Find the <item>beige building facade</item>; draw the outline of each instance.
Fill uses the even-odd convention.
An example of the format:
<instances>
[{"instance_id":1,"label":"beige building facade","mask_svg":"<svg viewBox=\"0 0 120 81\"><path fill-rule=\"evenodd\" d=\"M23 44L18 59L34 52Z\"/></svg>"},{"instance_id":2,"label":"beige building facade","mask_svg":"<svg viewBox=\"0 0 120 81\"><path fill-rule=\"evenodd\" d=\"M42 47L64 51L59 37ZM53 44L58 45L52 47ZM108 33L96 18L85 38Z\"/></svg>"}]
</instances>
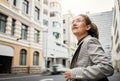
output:
<instances>
[{"instance_id":1,"label":"beige building facade","mask_svg":"<svg viewBox=\"0 0 120 81\"><path fill-rule=\"evenodd\" d=\"M16 73L14 74L21 73L41 73L41 67L42 49L42 33L41 20L40 9L41 11L40 5L41 7L41 0L0 0L0 73Z\"/></svg>"}]
</instances>

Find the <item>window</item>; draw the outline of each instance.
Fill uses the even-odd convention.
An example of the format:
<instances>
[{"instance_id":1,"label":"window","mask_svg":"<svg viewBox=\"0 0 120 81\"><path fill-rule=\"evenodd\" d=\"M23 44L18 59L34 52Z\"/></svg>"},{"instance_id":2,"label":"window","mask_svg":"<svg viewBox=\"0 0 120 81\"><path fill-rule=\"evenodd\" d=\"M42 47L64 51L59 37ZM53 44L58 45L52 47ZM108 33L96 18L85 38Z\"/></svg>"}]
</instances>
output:
<instances>
[{"instance_id":1,"label":"window","mask_svg":"<svg viewBox=\"0 0 120 81\"><path fill-rule=\"evenodd\" d=\"M25 49L22 49L20 52L20 65L26 65L26 59L27 53Z\"/></svg>"},{"instance_id":2,"label":"window","mask_svg":"<svg viewBox=\"0 0 120 81\"><path fill-rule=\"evenodd\" d=\"M39 56L38 52L34 52L33 57L33 65L38 65L39 61Z\"/></svg>"},{"instance_id":3,"label":"window","mask_svg":"<svg viewBox=\"0 0 120 81\"><path fill-rule=\"evenodd\" d=\"M66 30L64 28L63 30L63 34L66 34Z\"/></svg>"},{"instance_id":4,"label":"window","mask_svg":"<svg viewBox=\"0 0 120 81\"><path fill-rule=\"evenodd\" d=\"M50 17L54 17L55 16L54 12L51 12L50 15Z\"/></svg>"},{"instance_id":5,"label":"window","mask_svg":"<svg viewBox=\"0 0 120 81\"><path fill-rule=\"evenodd\" d=\"M60 46L62 45L56 42L57 47L58 46Z\"/></svg>"},{"instance_id":6,"label":"window","mask_svg":"<svg viewBox=\"0 0 120 81\"><path fill-rule=\"evenodd\" d=\"M67 44L67 40L64 40L63 43L66 44Z\"/></svg>"},{"instance_id":7,"label":"window","mask_svg":"<svg viewBox=\"0 0 120 81\"><path fill-rule=\"evenodd\" d=\"M106 45L105 47L106 49L110 49L110 45Z\"/></svg>"},{"instance_id":8,"label":"window","mask_svg":"<svg viewBox=\"0 0 120 81\"><path fill-rule=\"evenodd\" d=\"M27 14L28 14L29 4L30 3L26 0L24 0L23 3L23 9L22 7L23 11L24 12Z\"/></svg>"},{"instance_id":9,"label":"window","mask_svg":"<svg viewBox=\"0 0 120 81\"><path fill-rule=\"evenodd\" d=\"M61 38L60 37L60 33L56 32L53 32L53 36L57 39Z\"/></svg>"},{"instance_id":10,"label":"window","mask_svg":"<svg viewBox=\"0 0 120 81\"><path fill-rule=\"evenodd\" d=\"M35 6L35 11L34 16L35 20L39 20L39 14L40 10L36 7Z\"/></svg>"},{"instance_id":11,"label":"window","mask_svg":"<svg viewBox=\"0 0 120 81\"><path fill-rule=\"evenodd\" d=\"M60 7L60 4L56 2L51 2L50 5L50 7Z\"/></svg>"},{"instance_id":12,"label":"window","mask_svg":"<svg viewBox=\"0 0 120 81\"><path fill-rule=\"evenodd\" d=\"M60 14L57 12L51 12L50 15L50 17L60 17Z\"/></svg>"},{"instance_id":13,"label":"window","mask_svg":"<svg viewBox=\"0 0 120 81\"><path fill-rule=\"evenodd\" d=\"M59 23L55 21L53 21L53 27L58 27L59 28L60 27L60 23Z\"/></svg>"},{"instance_id":14,"label":"window","mask_svg":"<svg viewBox=\"0 0 120 81\"><path fill-rule=\"evenodd\" d=\"M43 19L43 25L49 26L48 25L48 20Z\"/></svg>"},{"instance_id":15,"label":"window","mask_svg":"<svg viewBox=\"0 0 120 81\"><path fill-rule=\"evenodd\" d=\"M17 4L17 0L13 0L13 5L16 6Z\"/></svg>"},{"instance_id":16,"label":"window","mask_svg":"<svg viewBox=\"0 0 120 81\"><path fill-rule=\"evenodd\" d=\"M48 5L48 0L44 0L44 4Z\"/></svg>"},{"instance_id":17,"label":"window","mask_svg":"<svg viewBox=\"0 0 120 81\"><path fill-rule=\"evenodd\" d=\"M0 13L0 32L5 33L6 29L6 26L7 16Z\"/></svg>"},{"instance_id":18,"label":"window","mask_svg":"<svg viewBox=\"0 0 120 81\"><path fill-rule=\"evenodd\" d=\"M63 21L63 24L65 24L65 18Z\"/></svg>"},{"instance_id":19,"label":"window","mask_svg":"<svg viewBox=\"0 0 120 81\"><path fill-rule=\"evenodd\" d=\"M21 35L21 39L23 39L27 40L27 31L28 27L26 25L22 24Z\"/></svg>"},{"instance_id":20,"label":"window","mask_svg":"<svg viewBox=\"0 0 120 81\"><path fill-rule=\"evenodd\" d=\"M44 8L43 13L46 15L48 15L48 11L45 9Z\"/></svg>"},{"instance_id":21,"label":"window","mask_svg":"<svg viewBox=\"0 0 120 81\"><path fill-rule=\"evenodd\" d=\"M11 30L11 36L14 36L15 26L15 21L16 23L15 19L12 19L12 23Z\"/></svg>"},{"instance_id":22,"label":"window","mask_svg":"<svg viewBox=\"0 0 120 81\"><path fill-rule=\"evenodd\" d=\"M37 43L39 43L39 31L35 29L34 36L34 41Z\"/></svg>"}]
</instances>

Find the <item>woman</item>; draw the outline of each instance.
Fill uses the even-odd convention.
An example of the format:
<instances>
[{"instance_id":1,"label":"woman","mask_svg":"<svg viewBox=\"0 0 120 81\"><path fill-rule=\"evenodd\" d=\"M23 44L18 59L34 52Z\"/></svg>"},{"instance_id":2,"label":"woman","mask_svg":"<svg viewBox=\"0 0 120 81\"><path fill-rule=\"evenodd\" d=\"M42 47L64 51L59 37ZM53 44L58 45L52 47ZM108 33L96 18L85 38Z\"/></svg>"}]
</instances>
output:
<instances>
[{"instance_id":1,"label":"woman","mask_svg":"<svg viewBox=\"0 0 120 81\"><path fill-rule=\"evenodd\" d=\"M79 16L75 17L75 18L72 23L72 31L73 33L76 37L78 41L78 47L72 59L70 69L69 69L65 72L64 76L66 80L66 81L70 80L71 81L108 81L107 76L111 76L114 72L114 70L110 62L109 61L108 57L105 56L105 53L101 45L98 40L98 33L97 26L91 22L90 18L87 15L81 14Z\"/></svg>"}]
</instances>

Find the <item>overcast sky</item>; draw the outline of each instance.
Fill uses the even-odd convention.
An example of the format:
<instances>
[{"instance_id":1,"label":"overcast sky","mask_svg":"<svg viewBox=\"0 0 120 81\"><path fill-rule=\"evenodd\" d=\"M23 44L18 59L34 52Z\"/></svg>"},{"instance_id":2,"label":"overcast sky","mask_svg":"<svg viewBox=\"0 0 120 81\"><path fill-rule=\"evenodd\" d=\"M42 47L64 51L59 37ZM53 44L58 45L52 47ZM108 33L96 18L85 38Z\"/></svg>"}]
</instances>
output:
<instances>
[{"instance_id":1,"label":"overcast sky","mask_svg":"<svg viewBox=\"0 0 120 81\"><path fill-rule=\"evenodd\" d=\"M76 15L81 13L85 13L89 11L90 13L94 13L107 11L112 10L112 9L114 6L114 0L62 0L62 10L63 14L68 13L66 12L70 11L74 14Z\"/></svg>"}]
</instances>

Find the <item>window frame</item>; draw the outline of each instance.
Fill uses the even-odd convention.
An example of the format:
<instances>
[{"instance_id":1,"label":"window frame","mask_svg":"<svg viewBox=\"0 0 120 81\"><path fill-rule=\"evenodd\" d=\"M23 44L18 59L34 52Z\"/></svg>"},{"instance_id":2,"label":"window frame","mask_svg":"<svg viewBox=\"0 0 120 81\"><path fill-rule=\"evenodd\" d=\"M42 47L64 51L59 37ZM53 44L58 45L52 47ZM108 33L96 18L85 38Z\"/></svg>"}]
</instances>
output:
<instances>
[{"instance_id":1,"label":"window frame","mask_svg":"<svg viewBox=\"0 0 120 81\"><path fill-rule=\"evenodd\" d=\"M28 27L29 26L25 26L27 25L22 24L21 33L21 39L27 40Z\"/></svg>"},{"instance_id":2,"label":"window frame","mask_svg":"<svg viewBox=\"0 0 120 81\"><path fill-rule=\"evenodd\" d=\"M40 31L36 29L34 31L34 39L35 43L39 43L39 39Z\"/></svg>"},{"instance_id":3,"label":"window frame","mask_svg":"<svg viewBox=\"0 0 120 81\"><path fill-rule=\"evenodd\" d=\"M48 25L48 20L44 19L43 20L43 25L49 26Z\"/></svg>"},{"instance_id":4,"label":"window frame","mask_svg":"<svg viewBox=\"0 0 120 81\"><path fill-rule=\"evenodd\" d=\"M39 54L36 50L33 54L33 65L39 65Z\"/></svg>"},{"instance_id":5,"label":"window frame","mask_svg":"<svg viewBox=\"0 0 120 81\"><path fill-rule=\"evenodd\" d=\"M39 8L35 6L35 10L34 15L35 20L39 20L40 18L40 9Z\"/></svg>"},{"instance_id":6,"label":"window frame","mask_svg":"<svg viewBox=\"0 0 120 81\"><path fill-rule=\"evenodd\" d=\"M22 7L23 13L24 11L27 15L29 11L29 2L26 0L24 0L22 4Z\"/></svg>"},{"instance_id":7,"label":"window frame","mask_svg":"<svg viewBox=\"0 0 120 81\"><path fill-rule=\"evenodd\" d=\"M16 6L17 6L17 0L13 0L13 5Z\"/></svg>"},{"instance_id":8,"label":"window frame","mask_svg":"<svg viewBox=\"0 0 120 81\"><path fill-rule=\"evenodd\" d=\"M16 20L14 19L12 19L11 31L11 36L14 36L15 32L15 24Z\"/></svg>"},{"instance_id":9,"label":"window frame","mask_svg":"<svg viewBox=\"0 0 120 81\"><path fill-rule=\"evenodd\" d=\"M6 31L7 16L1 13L0 13L0 32L5 33ZM3 24L5 24L3 25ZM4 26L4 27L3 27Z\"/></svg>"},{"instance_id":10,"label":"window frame","mask_svg":"<svg viewBox=\"0 0 120 81\"><path fill-rule=\"evenodd\" d=\"M27 57L27 51L25 49L21 49L20 52L20 59L19 64L22 65L26 65Z\"/></svg>"}]
</instances>

